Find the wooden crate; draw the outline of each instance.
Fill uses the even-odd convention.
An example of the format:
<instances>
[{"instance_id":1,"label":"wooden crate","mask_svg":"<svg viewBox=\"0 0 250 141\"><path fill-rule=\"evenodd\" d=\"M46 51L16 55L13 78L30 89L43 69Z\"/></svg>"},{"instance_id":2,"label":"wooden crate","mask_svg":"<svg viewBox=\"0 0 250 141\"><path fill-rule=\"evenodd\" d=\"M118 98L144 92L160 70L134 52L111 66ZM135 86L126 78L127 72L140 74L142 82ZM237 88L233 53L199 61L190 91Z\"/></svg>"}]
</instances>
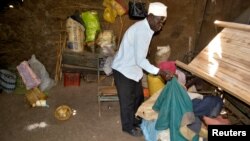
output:
<instances>
[{"instance_id":1,"label":"wooden crate","mask_svg":"<svg viewBox=\"0 0 250 141\"><path fill-rule=\"evenodd\" d=\"M64 75L64 84L65 88L67 86L80 86L80 73L65 72Z\"/></svg>"}]
</instances>

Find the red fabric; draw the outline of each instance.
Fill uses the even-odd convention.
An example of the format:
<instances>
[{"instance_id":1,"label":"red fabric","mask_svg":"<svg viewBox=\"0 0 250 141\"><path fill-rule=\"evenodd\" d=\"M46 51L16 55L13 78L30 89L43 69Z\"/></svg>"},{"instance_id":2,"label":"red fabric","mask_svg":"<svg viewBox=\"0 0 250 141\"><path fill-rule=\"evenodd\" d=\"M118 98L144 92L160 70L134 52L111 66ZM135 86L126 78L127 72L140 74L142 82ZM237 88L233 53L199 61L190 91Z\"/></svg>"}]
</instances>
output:
<instances>
[{"instance_id":1,"label":"red fabric","mask_svg":"<svg viewBox=\"0 0 250 141\"><path fill-rule=\"evenodd\" d=\"M218 117L214 118L212 118L204 116L203 119L207 125L230 125L231 124L229 119L225 119L221 116L219 115Z\"/></svg>"},{"instance_id":2,"label":"red fabric","mask_svg":"<svg viewBox=\"0 0 250 141\"><path fill-rule=\"evenodd\" d=\"M175 74L176 70L176 66L174 61L163 61L165 62L161 62L158 66L161 70L165 71L169 71L174 74Z\"/></svg>"}]
</instances>

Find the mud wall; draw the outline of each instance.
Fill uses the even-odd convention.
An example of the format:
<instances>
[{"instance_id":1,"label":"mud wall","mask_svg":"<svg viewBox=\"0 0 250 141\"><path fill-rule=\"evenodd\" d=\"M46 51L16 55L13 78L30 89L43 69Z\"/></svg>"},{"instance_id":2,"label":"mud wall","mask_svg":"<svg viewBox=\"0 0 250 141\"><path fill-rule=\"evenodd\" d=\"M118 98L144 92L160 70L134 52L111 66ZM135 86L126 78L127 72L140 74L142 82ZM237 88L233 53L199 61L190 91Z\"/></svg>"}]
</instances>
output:
<instances>
[{"instance_id":1,"label":"mud wall","mask_svg":"<svg viewBox=\"0 0 250 141\"><path fill-rule=\"evenodd\" d=\"M0 12L1 19L0 24L0 68L15 68L22 60L28 60L33 53L43 63L52 77L55 75L55 70L57 59L57 53L62 36L59 35L65 31L65 24L66 18L72 15L76 10L81 11L94 10L98 10L99 18L101 23L102 29L111 29L115 32L118 42L127 28L136 21L131 19L126 15L116 19L115 23L111 24L106 22L102 17L104 8L102 5L102 0L62 0L58 1L50 0L25 0L22 4L16 5L15 8L6 8ZM178 59L187 62L188 51L196 54L204 48L209 41L213 38L217 31L215 29L213 23L216 19L224 21L234 21L243 11L249 7L250 1L242 0L160 0L168 6L168 16L166 24L160 34L155 35L151 42L149 57L153 64L155 50L157 46L170 45L171 49L171 53L170 60L174 60ZM156 0L146 0L146 2L152 2ZM126 4L128 0L123 0Z\"/></svg>"}]
</instances>

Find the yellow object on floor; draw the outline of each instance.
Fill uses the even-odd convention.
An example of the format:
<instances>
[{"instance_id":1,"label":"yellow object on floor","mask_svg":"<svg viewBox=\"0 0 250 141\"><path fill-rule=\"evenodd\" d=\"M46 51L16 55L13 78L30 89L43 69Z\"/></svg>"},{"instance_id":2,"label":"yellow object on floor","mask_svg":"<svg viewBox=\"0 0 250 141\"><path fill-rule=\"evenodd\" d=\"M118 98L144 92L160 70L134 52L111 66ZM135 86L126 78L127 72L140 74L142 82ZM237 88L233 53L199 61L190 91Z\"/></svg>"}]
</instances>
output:
<instances>
[{"instance_id":1,"label":"yellow object on floor","mask_svg":"<svg viewBox=\"0 0 250 141\"><path fill-rule=\"evenodd\" d=\"M32 89L27 91L27 93L25 95L28 101L32 107L35 107L36 106L36 102L40 100L46 100L47 98L47 96L38 88L36 87Z\"/></svg>"}]
</instances>

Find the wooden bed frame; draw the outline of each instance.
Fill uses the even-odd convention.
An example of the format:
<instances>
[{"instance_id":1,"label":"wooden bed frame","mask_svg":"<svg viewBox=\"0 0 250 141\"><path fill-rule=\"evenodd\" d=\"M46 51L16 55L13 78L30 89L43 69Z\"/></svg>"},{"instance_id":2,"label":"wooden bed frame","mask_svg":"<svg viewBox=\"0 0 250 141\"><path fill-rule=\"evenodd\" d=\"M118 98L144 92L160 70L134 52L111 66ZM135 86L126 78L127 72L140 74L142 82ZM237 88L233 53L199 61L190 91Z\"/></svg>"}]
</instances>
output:
<instances>
[{"instance_id":1,"label":"wooden bed frame","mask_svg":"<svg viewBox=\"0 0 250 141\"><path fill-rule=\"evenodd\" d=\"M184 63L177 60L176 65L181 68L188 71L194 75L203 79L215 86L219 88L243 102L250 107L250 25L219 21L215 21L215 25L225 28L219 33L218 33L204 49L188 64L184 64Z\"/></svg>"}]
</instances>

